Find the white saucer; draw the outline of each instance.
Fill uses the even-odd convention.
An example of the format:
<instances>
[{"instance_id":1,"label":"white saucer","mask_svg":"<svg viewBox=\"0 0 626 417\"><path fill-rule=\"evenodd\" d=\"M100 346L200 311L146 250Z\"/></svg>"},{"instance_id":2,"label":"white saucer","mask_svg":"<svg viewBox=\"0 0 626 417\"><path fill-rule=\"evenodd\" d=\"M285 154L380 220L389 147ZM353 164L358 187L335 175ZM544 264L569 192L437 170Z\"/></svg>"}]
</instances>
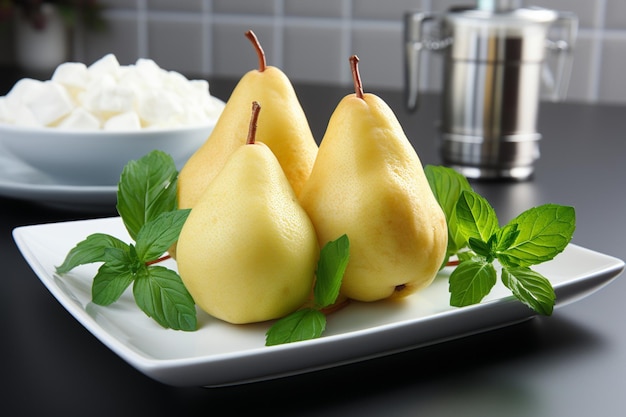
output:
<instances>
[{"instance_id":1,"label":"white saucer","mask_svg":"<svg viewBox=\"0 0 626 417\"><path fill-rule=\"evenodd\" d=\"M75 209L86 209L95 210L114 209L116 202L117 185L103 186L82 186L61 184L45 174L30 167L20 161L0 146L0 196L32 201L57 206Z\"/></svg>"}]
</instances>

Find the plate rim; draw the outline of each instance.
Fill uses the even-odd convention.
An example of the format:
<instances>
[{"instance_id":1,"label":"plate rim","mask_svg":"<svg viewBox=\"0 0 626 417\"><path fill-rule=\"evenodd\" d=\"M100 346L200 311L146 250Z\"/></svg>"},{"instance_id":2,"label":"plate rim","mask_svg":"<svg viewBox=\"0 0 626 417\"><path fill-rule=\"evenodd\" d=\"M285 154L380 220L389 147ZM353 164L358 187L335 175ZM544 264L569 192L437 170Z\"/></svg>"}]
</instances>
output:
<instances>
[{"instance_id":1,"label":"plate rim","mask_svg":"<svg viewBox=\"0 0 626 417\"><path fill-rule=\"evenodd\" d=\"M161 382L172 385L217 386L233 385L287 376L359 361L439 343L444 340L458 338L532 318L537 314L510 296L502 297L459 309L452 309L413 319L405 319L301 342L222 353L210 353L205 355L181 358L156 358L147 356L125 344L97 322L85 309L74 303L62 289L54 283L54 273L45 270L28 241L28 232L41 227L72 225L79 223L101 223L106 221L121 222L120 217L107 217L98 219L76 220L14 227L12 234L15 242L30 268L53 296L75 319L103 344L128 363L148 376ZM453 320L460 315L464 317L484 314L485 310L495 309L503 310L510 315L506 320L497 320L489 325L446 337L419 341L413 344L350 357L342 355L341 360L308 362L309 366L296 369L284 369L247 378L235 378L220 381L202 373L213 366L219 367L234 361L247 361L260 357L265 358L292 355L296 352L324 349L337 344L346 344L382 333L391 333L409 329L413 326L426 325L439 321ZM607 264L603 269L554 285L557 296L556 309L592 294L616 279L624 269L625 264L621 259L570 243L571 247L603 258ZM191 372L187 379L171 375L172 370L184 370ZM558 294L572 287L574 292L560 303ZM580 293L575 288L581 283L590 286Z\"/></svg>"}]
</instances>

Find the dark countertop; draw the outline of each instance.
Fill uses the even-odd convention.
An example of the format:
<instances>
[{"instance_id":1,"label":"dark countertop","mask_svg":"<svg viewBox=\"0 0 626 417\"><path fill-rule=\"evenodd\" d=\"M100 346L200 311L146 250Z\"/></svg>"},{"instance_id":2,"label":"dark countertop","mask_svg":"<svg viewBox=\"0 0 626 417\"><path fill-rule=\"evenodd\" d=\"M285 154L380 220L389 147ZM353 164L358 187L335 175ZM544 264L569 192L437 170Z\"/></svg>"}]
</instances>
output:
<instances>
[{"instance_id":1,"label":"dark countertop","mask_svg":"<svg viewBox=\"0 0 626 417\"><path fill-rule=\"evenodd\" d=\"M60 210L30 202L0 197L0 249L2 253L3 281L0 293L0 367L5 378L0 395L0 415L48 416L209 415L217 411L230 415L402 416L407 415L442 416L462 415L467 416L620 416L626 415L626 331L624 327L626 282L622 276L595 294L557 310L552 317L533 319L524 323L386 357L282 379L228 388L174 388L151 380L119 358L74 320L43 286L21 256L10 235L15 226L112 215L115 211L89 212ZM524 183L496 182L473 183L474 188L491 202L502 222L530 207L549 202L576 206L578 228L573 243L626 260L626 195L623 184L626 174L626 107L543 103L538 130L544 135L534 178ZM438 96L425 96L417 115L406 114L400 91L375 91L394 109L424 164L439 164L434 123L439 114ZM296 88L316 136L320 140L333 108L350 89L301 85ZM214 95L226 99L234 83L217 79L210 84ZM16 73L2 73L3 94L12 83Z\"/></svg>"}]
</instances>

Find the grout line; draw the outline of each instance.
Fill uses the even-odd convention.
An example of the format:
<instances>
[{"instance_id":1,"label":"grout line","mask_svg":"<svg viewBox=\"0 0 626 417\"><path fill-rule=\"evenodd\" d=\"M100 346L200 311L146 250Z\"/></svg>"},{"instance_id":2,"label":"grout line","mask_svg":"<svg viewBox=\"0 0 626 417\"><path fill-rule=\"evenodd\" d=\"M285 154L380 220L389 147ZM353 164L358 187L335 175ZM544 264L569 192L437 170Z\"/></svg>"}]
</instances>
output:
<instances>
[{"instance_id":1,"label":"grout line","mask_svg":"<svg viewBox=\"0 0 626 417\"><path fill-rule=\"evenodd\" d=\"M274 0L275 11L274 16L273 35L275 47L274 50L274 56L275 66L279 68L284 68L285 66L284 58L285 44L284 38L285 22L285 11L284 0Z\"/></svg>"},{"instance_id":2,"label":"grout line","mask_svg":"<svg viewBox=\"0 0 626 417\"><path fill-rule=\"evenodd\" d=\"M202 7L202 35L201 44L202 52L201 71L201 75L209 75L214 71L213 64L213 49L212 44L213 40L212 33L212 14L213 4L212 0L204 0Z\"/></svg>"},{"instance_id":3,"label":"grout line","mask_svg":"<svg viewBox=\"0 0 626 417\"><path fill-rule=\"evenodd\" d=\"M145 57L143 58L149 57L149 48L147 16L147 0L138 0L137 7L137 38L138 58Z\"/></svg>"},{"instance_id":4,"label":"grout line","mask_svg":"<svg viewBox=\"0 0 626 417\"><path fill-rule=\"evenodd\" d=\"M600 83L602 71L601 65L602 67L603 31L605 23L606 5L606 0L598 0L596 4L596 13L594 25L592 46L590 71L588 90L589 101L595 103L599 102L600 98Z\"/></svg>"},{"instance_id":5,"label":"grout line","mask_svg":"<svg viewBox=\"0 0 626 417\"><path fill-rule=\"evenodd\" d=\"M340 47L343 58L344 56L346 61L342 60L338 63L340 76L339 83L341 85L350 85L352 78L351 71L348 71L348 58L354 53L353 48L352 36L353 22L352 16L353 14L353 0L343 0L342 5L341 19L342 21L341 25L342 37Z\"/></svg>"},{"instance_id":6,"label":"grout line","mask_svg":"<svg viewBox=\"0 0 626 417\"><path fill-rule=\"evenodd\" d=\"M226 25L261 24L272 28L272 35L275 46L272 59L276 66L284 67L290 57L286 55L286 27L303 25L322 31L329 29L339 31L340 35L336 42L342 57L339 62L326 63L338 69L337 85L344 86L351 84L351 76L346 63L347 57L353 53L353 31L370 29L395 30L403 31L403 20L393 20L372 18L356 18L353 10L358 0L340 0L339 14L331 17L286 14L287 0L271 0L274 7L274 14L260 15L240 13L225 13L213 14L215 0L199 0L203 10L199 13L179 10L149 10L149 0L137 0L134 8L108 8L105 13L108 19L134 23L136 37L134 46L137 50L138 57L149 57L151 40L149 31L152 19L183 24L193 21L201 24L201 39L202 53L200 70L208 76L215 71L215 52L213 48L213 31L217 21ZM601 102L603 66L602 58L607 54L603 44L609 39L626 40L626 30L618 28L605 29L608 0L595 0L593 26L579 29L579 39L584 38L590 47L587 79L583 93L587 102ZM427 90L435 89L440 90L440 86L432 84L432 79L440 76L434 71L439 68L433 64L439 59L428 52L423 54L420 71L420 87ZM73 52L77 60L84 61L89 50L84 32L79 32L73 42ZM431 10L437 4L435 0L415 0L416 5L425 10ZM107 39L102 39L103 47L114 48L120 46L106 44Z\"/></svg>"}]
</instances>

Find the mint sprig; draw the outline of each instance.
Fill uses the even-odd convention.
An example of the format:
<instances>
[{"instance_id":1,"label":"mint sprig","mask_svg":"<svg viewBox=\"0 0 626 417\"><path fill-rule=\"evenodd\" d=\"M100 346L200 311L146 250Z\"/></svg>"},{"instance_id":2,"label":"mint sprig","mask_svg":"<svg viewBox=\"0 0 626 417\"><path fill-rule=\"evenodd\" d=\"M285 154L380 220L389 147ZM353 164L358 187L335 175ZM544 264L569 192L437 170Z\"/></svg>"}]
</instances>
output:
<instances>
[{"instance_id":1,"label":"mint sprig","mask_svg":"<svg viewBox=\"0 0 626 417\"><path fill-rule=\"evenodd\" d=\"M497 273L493 263L496 259L501 267L501 280L516 298L541 315L552 315L556 297L550 281L530 267L552 259L564 250L571 240L575 229L575 211L573 207L550 204L541 205L525 211L504 226L500 227L495 211L483 197L474 192L462 175L450 168L427 166L426 171L429 184L445 213L452 242L448 246L448 256L457 255L460 263L449 276L450 305L460 307L478 303L489 293L497 281ZM452 188L450 193L445 192L446 187Z\"/></svg>"},{"instance_id":2,"label":"mint sprig","mask_svg":"<svg viewBox=\"0 0 626 417\"><path fill-rule=\"evenodd\" d=\"M456 203L462 191L467 190L471 190L471 186L466 178L455 171L449 168L442 166L427 165L424 170L428 181L435 197L441 206L445 215L448 228L448 242L446 255L443 262L442 267L448 263L450 257L458 253L466 244L466 239L460 232L457 226L456 215Z\"/></svg>"},{"instance_id":3,"label":"mint sprig","mask_svg":"<svg viewBox=\"0 0 626 417\"><path fill-rule=\"evenodd\" d=\"M194 301L176 272L165 267L156 265L171 245L175 243L190 210L176 210L176 190L178 173L172 158L161 151L154 151L139 159L128 163L122 173L118 187L118 198L117 209L128 232L135 244L126 243L115 237L101 233L92 234L72 248L61 265L56 268L57 273L62 275L80 265L102 262L92 282L92 302L98 305L106 306L116 302L132 283L135 302L143 312L165 328L188 331L197 330L197 321Z\"/></svg>"},{"instance_id":4,"label":"mint sprig","mask_svg":"<svg viewBox=\"0 0 626 417\"><path fill-rule=\"evenodd\" d=\"M140 159L131 161L123 168L118 186L116 208L131 238L135 240L141 227L147 222L154 219L162 213L175 210L177 206L177 200L176 196L178 172L171 156L161 151L156 150L149 153Z\"/></svg>"},{"instance_id":5,"label":"mint sprig","mask_svg":"<svg viewBox=\"0 0 626 417\"><path fill-rule=\"evenodd\" d=\"M276 321L266 333L266 346L275 345L318 338L322 335L326 327L326 316L321 310L335 303L339 294L343 276L349 260L349 238L345 234L335 240L329 242L321 249L316 272L316 279L313 291L313 306L300 309Z\"/></svg>"}]
</instances>

